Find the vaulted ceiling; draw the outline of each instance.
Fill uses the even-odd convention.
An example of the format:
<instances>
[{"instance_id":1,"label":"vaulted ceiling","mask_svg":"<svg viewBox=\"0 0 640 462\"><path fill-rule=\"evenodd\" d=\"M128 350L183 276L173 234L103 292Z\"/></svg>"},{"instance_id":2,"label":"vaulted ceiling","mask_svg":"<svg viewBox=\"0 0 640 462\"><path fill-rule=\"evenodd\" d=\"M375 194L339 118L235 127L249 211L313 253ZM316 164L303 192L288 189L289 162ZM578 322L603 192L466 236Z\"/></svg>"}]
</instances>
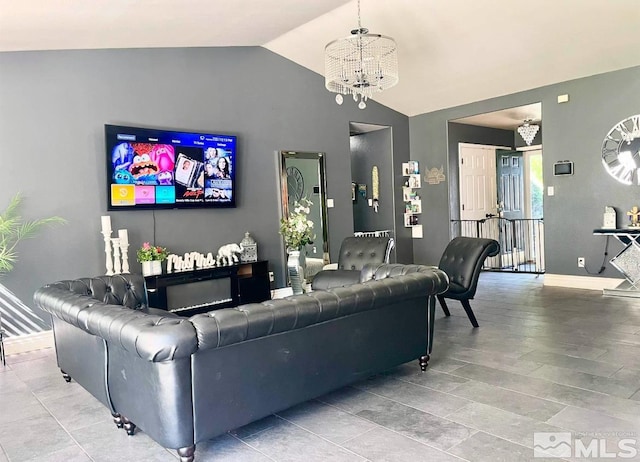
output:
<instances>
[{"instance_id":1,"label":"vaulted ceiling","mask_svg":"<svg viewBox=\"0 0 640 462\"><path fill-rule=\"evenodd\" d=\"M540 0L525 2L509 0L361 0L362 24L372 32L394 37L399 47L400 84L373 98L383 104L410 116L573 79L640 65L640 8L637 0ZM111 48L240 46L262 46L320 74L324 73L324 46L331 40L348 35L357 25L357 2L341 0L156 0L64 0L0 0L0 51Z\"/></svg>"}]
</instances>

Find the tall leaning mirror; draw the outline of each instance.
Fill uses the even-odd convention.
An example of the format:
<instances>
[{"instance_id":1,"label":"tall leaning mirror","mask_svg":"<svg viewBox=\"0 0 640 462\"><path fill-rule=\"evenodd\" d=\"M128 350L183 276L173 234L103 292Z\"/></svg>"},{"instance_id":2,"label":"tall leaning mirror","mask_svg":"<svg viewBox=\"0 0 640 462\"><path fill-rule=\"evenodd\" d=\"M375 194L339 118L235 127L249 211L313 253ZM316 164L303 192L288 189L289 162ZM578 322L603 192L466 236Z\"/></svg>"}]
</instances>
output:
<instances>
[{"instance_id":1,"label":"tall leaning mirror","mask_svg":"<svg viewBox=\"0 0 640 462\"><path fill-rule=\"evenodd\" d=\"M309 219L313 220L316 237L312 244L306 246L306 276L308 280L316 273L321 270L323 265L329 263L329 242L327 220L325 159L324 153L280 151L280 162L281 172L280 176L282 211L283 216L287 217L295 201L305 198L309 199L312 203Z\"/></svg>"}]
</instances>

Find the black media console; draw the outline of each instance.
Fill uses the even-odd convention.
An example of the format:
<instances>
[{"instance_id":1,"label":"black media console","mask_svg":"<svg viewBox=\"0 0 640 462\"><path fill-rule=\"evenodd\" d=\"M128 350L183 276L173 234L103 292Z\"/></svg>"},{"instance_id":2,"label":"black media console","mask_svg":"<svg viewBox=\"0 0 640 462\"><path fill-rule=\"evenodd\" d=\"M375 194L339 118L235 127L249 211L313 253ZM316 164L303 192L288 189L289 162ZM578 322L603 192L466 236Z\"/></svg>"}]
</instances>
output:
<instances>
[{"instance_id":1,"label":"black media console","mask_svg":"<svg viewBox=\"0 0 640 462\"><path fill-rule=\"evenodd\" d=\"M176 313L182 316L187 316L212 310L238 306L249 303L257 303L271 299L268 265L267 260L253 262L241 263L234 265L178 272L145 277L149 306L162 309ZM167 290L179 286L185 286L180 288L192 292L200 292L198 302L183 306L169 306L170 298L167 294ZM200 283L228 278L229 287L222 296L206 289L208 288ZM186 285L189 284L193 284L192 288Z\"/></svg>"}]
</instances>

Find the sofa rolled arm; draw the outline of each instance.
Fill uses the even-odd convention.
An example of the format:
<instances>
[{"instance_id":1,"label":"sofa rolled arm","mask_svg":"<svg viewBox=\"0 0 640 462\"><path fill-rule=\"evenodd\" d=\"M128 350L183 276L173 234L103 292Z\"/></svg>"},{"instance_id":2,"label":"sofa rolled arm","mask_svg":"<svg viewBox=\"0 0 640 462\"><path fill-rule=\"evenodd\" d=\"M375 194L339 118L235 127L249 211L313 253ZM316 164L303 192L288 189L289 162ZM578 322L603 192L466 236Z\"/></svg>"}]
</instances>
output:
<instances>
[{"instance_id":1,"label":"sofa rolled arm","mask_svg":"<svg viewBox=\"0 0 640 462\"><path fill-rule=\"evenodd\" d=\"M154 362L168 361L189 356L197 350L197 341L195 329L188 320L167 316L149 315L146 309L136 310L120 305L104 303L88 295L82 295L69 289L82 283L64 281L45 286L37 290L34 295L35 304L44 311L90 334L101 337L108 342L119 346L129 352L137 354L140 358Z\"/></svg>"}]
</instances>

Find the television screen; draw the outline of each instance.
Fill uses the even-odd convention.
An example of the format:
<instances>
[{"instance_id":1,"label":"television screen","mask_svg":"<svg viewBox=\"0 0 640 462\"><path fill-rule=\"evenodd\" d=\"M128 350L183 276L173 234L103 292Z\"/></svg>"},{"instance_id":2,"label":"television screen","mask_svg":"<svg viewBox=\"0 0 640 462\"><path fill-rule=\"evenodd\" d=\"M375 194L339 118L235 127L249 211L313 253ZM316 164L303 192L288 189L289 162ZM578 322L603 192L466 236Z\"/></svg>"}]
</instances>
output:
<instances>
[{"instance_id":1,"label":"television screen","mask_svg":"<svg viewBox=\"0 0 640 462\"><path fill-rule=\"evenodd\" d=\"M109 125L105 125L108 185L108 210L170 209L216 207L235 207L236 181L236 153L237 137L230 135L209 134Z\"/></svg>"}]
</instances>

